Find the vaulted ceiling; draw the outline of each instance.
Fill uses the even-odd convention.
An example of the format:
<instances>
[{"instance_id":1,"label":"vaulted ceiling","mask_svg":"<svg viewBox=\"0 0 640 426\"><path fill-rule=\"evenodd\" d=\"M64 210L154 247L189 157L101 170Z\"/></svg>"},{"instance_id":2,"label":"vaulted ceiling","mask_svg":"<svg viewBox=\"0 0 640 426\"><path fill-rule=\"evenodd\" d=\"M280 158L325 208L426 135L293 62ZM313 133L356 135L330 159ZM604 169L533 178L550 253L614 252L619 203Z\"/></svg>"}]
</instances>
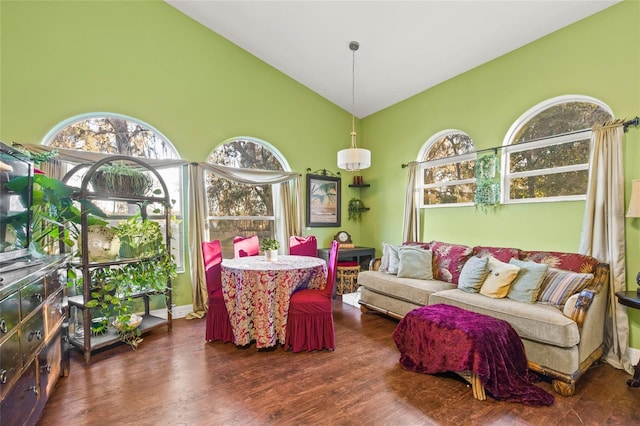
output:
<instances>
[{"instance_id":1,"label":"vaulted ceiling","mask_svg":"<svg viewBox=\"0 0 640 426\"><path fill-rule=\"evenodd\" d=\"M347 111L352 112L352 53L348 43L354 39L361 44L355 55L355 115L361 118L381 110L491 60L613 5L620 0L521 0L499 1L472 0L416 1L260 1L166 0L169 4Z\"/></svg>"}]
</instances>

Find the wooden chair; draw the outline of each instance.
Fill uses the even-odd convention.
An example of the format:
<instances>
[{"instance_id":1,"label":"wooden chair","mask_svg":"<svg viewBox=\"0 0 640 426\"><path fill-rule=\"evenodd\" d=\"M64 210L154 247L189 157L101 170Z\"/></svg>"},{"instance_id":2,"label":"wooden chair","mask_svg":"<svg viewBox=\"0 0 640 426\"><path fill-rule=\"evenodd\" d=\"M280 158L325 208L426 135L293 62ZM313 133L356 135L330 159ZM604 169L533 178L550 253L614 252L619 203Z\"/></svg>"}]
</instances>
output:
<instances>
[{"instance_id":1,"label":"wooden chair","mask_svg":"<svg viewBox=\"0 0 640 426\"><path fill-rule=\"evenodd\" d=\"M293 293L290 300L287 322L284 348L293 352L329 349L335 350L335 334L332 310L332 296L335 279L338 251L338 242L333 240L329 257L327 279L325 289L302 289Z\"/></svg>"},{"instance_id":2,"label":"wooden chair","mask_svg":"<svg viewBox=\"0 0 640 426\"><path fill-rule=\"evenodd\" d=\"M208 302L206 318L206 328L205 339L208 341L215 341L219 340L225 343L234 341L234 336L229 319L228 312L225 305L223 295L221 274L222 252L221 245L219 240L215 240L208 242L202 242L202 250L203 254L208 298Z\"/></svg>"},{"instance_id":3,"label":"wooden chair","mask_svg":"<svg viewBox=\"0 0 640 426\"><path fill-rule=\"evenodd\" d=\"M254 256L259 255L259 240L257 234L252 236L248 237L235 236L233 240L234 256L236 258L241 257Z\"/></svg>"},{"instance_id":4,"label":"wooden chair","mask_svg":"<svg viewBox=\"0 0 640 426\"><path fill-rule=\"evenodd\" d=\"M317 249L317 238L313 235L308 236L291 236L289 240L289 248L290 246L289 255L295 255L317 257L318 254Z\"/></svg>"}]
</instances>

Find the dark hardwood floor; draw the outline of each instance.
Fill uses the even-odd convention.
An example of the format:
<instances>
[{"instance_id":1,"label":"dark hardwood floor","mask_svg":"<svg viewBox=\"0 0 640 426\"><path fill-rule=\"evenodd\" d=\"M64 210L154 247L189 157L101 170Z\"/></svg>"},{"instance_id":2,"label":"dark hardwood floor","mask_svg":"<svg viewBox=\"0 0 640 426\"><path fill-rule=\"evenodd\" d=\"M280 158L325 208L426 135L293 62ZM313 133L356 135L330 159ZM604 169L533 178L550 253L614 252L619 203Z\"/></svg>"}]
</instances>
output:
<instances>
[{"instance_id":1,"label":"dark hardwood floor","mask_svg":"<svg viewBox=\"0 0 640 426\"><path fill-rule=\"evenodd\" d=\"M136 352L122 344L94 355L90 364L85 364L80 354L73 351L70 377L61 378L40 420L39 425L361 425L606 425L640 425L640 389L627 388L626 381L630 376L605 364L591 368L578 384L575 397L567 398L556 395L554 405L547 407L530 407L522 404L495 401L490 396L485 402L473 399L471 388L455 377L417 374L403 370L398 363L399 355L391 337L397 321L374 314L362 315L358 308L343 304L335 301L335 314L337 349L333 352L291 353L279 349L269 352L258 352L254 346L243 351L230 344L204 342L205 320L175 320L172 334L160 329L147 336ZM551 392L550 383L542 382L538 385Z\"/></svg>"}]
</instances>

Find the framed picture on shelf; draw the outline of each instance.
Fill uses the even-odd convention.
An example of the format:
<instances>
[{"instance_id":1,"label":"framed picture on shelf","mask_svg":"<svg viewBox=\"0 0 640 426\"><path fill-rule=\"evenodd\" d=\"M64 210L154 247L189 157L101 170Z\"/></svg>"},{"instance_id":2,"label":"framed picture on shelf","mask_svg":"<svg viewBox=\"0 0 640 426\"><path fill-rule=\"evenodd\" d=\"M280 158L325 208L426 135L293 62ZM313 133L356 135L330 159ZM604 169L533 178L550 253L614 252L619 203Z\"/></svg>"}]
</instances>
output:
<instances>
[{"instance_id":1,"label":"framed picture on shelf","mask_svg":"<svg viewBox=\"0 0 640 426\"><path fill-rule=\"evenodd\" d=\"M341 178L339 177L311 174L306 174L306 222L308 227L337 227L341 225Z\"/></svg>"}]
</instances>

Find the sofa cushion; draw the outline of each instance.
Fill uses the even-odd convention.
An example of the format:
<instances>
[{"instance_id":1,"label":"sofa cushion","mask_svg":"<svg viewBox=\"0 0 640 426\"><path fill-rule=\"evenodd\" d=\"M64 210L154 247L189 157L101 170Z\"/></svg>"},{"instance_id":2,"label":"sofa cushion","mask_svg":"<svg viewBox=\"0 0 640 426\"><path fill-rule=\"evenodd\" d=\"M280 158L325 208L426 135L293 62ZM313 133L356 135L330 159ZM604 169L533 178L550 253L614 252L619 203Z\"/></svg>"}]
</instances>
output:
<instances>
[{"instance_id":1,"label":"sofa cushion","mask_svg":"<svg viewBox=\"0 0 640 426\"><path fill-rule=\"evenodd\" d=\"M579 344L580 336L577 324L553 306L538 303L532 304L527 304L507 298L499 299L489 298L477 293L469 293L456 289L440 291L431 295L429 304L443 303L460 307L465 309L505 320L510 323L522 338L566 348Z\"/></svg>"},{"instance_id":2,"label":"sofa cushion","mask_svg":"<svg viewBox=\"0 0 640 426\"><path fill-rule=\"evenodd\" d=\"M399 278L395 276L375 271L363 271L359 273L357 280L359 285L366 287L368 290L387 295L419 305L427 305L431 294L437 291L454 288L452 284L437 280L423 280L408 278Z\"/></svg>"},{"instance_id":3,"label":"sofa cushion","mask_svg":"<svg viewBox=\"0 0 640 426\"><path fill-rule=\"evenodd\" d=\"M499 260L503 262L509 262L510 259L513 258L519 259L521 255L521 250L516 248L497 247L485 246L474 246L473 249L473 255L480 257L488 256L492 256Z\"/></svg>"},{"instance_id":4,"label":"sofa cushion","mask_svg":"<svg viewBox=\"0 0 640 426\"><path fill-rule=\"evenodd\" d=\"M520 272L510 287L507 297L516 300L527 303L536 303L542 283L548 269L548 265L543 263L539 263L528 261L523 261L513 258L508 262L521 268Z\"/></svg>"},{"instance_id":5,"label":"sofa cushion","mask_svg":"<svg viewBox=\"0 0 640 426\"><path fill-rule=\"evenodd\" d=\"M568 298L574 294L578 293L588 286L594 278L593 274L584 274L561 270L554 268L549 268L544 278L538 299L539 302L552 305L562 310Z\"/></svg>"},{"instance_id":6,"label":"sofa cushion","mask_svg":"<svg viewBox=\"0 0 640 426\"><path fill-rule=\"evenodd\" d=\"M437 241L432 241L430 246L434 256L436 268L434 268L434 278L454 284L458 284L460 274L463 266L472 254L472 248L468 246L453 244Z\"/></svg>"},{"instance_id":7,"label":"sofa cushion","mask_svg":"<svg viewBox=\"0 0 640 426\"><path fill-rule=\"evenodd\" d=\"M401 278L430 279L433 279L432 262L432 252L415 246L402 246L398 248L399 258L399 264L397 276Z\"/></svg>"},{"instance_id":8,"label":"sofa cushion","mask_svg":"<svg viewBox=\"0 0 640 426\"><path fill-rule=\"evenodd\" d=\"M517 276L520 270L519 266L512 265L501 261L491 256L488 260L488 274L480 289L480 293L491 298L503 298L507 295L510 286Z\"/></svg>"},{"instance_id":9,"label":"sofa cushion","mask_svg":"<svg viewBox=\"0 0 640 426\"><path fill-rule=\"evenodd\" d=\"M596 267L600 262L596 259L590 256L574 253L546 251L522 251L521 260L533 261L539 263L545 263L554 268L581 273L592 273Z\"/></svg>"},{"instance_id":10,"label":"sofa cushion","mask_svg":"<svg viewBox=\"0 0 640 426\"><path fill-rule=\"evenodd\" d=\"M380 267L379 266L379 271L391 274L397 274L398 269L399 265L399 258L398 247L394 245L386 243L382 243L383 249L383 254Z\"/></svg>"},{"instance_id":11,"label":"sofa cushion","mask_svg":"<svg viewBox=\"0 0 640 426\"><path fill-rule=\"evenodd\" d=\"M489 272L487 267L488 261L488 257L479 257L471 256L462 269L459 279L458 286L461 290L475 293L479 292Z\"/></svg>"}]
</instances>

